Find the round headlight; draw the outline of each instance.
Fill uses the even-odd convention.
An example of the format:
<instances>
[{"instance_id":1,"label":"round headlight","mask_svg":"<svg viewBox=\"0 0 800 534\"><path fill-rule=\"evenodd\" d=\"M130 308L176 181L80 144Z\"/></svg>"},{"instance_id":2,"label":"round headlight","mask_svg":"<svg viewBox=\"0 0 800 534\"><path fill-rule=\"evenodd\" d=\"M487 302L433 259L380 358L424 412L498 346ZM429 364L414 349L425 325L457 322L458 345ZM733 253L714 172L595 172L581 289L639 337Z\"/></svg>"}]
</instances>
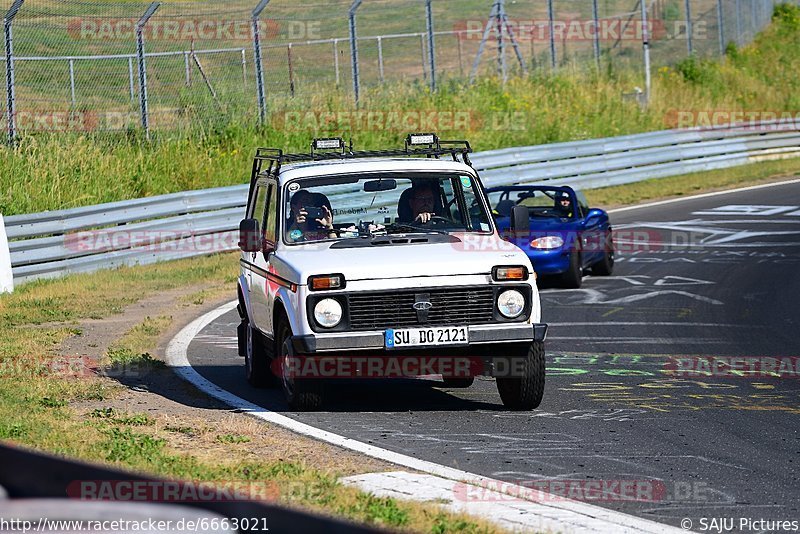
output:
<instances>
[{"instance_id":1,"label":"round headlight","mask_svg":"<svg viewBox=\"0 0 800 534\"><path fill-rule=\"evenodd\" d=\"M523 295L519 291L513 290L506 290L497 299L498 309L503 316L510 319L516 318L524 311L525 305L525 300Z\"/></svg>"},{"instance_id":2,"label":"round headlight","mask_svg":"<svg viewBox=\"0 0 800 534\"><path fill-rule=\"evenodd\" d=\"M343 312L341 304L336 299L327 298L319 301L314 308L314 318L319 325L326 328L334 328L341 320Z\"/></svg>"},{"instance_id":3,"label":"round headlight","mask_svg":"<svg viewBox=\"0 0 800 534\"><path fill-rule=\"evenodd\" d=\"M531 248L542 250L550 250L559 248L563 246L564 241L561 237L557 236L546 236L540 238L534 239L530 244Z\"/></svg>"}]
</instances>

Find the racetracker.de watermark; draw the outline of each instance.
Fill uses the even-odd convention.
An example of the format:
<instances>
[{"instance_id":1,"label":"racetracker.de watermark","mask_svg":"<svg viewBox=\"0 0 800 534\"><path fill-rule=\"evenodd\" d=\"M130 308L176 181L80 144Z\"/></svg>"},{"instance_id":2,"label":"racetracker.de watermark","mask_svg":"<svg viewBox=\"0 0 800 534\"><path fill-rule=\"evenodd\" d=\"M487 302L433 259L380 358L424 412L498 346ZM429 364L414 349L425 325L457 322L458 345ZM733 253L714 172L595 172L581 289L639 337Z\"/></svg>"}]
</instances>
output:
<instances>
[{"instance_id":1,"label":"racetracker.de watermark","mask_svg":"<svg viewBox=\"0 0 800 534\"><path fill-rule=\"evenodd\" d=\"M140 119L140 115L134 112L110 111L86 111L44 110L20 110L13 115L16 126L20 131L45 133L50 132L72 132L83 133L96 131L117 130L122 130L138 126Z\"/></svg>"},{"instance_id":2,"label":"racetracker.de watermark","mask_svg":"<svg viewBox=\"0 0 800 534\"><path fill-rule=\"evenodd\" d=\"M156 15L141 29L145 40L184 42L188 44L206 41L211 42L237 42L243 44L252 44L256 32L251 19L238 20L209 17L172 17L159 19ZM98 41L124 41L131 42L136 39L137 18L76 17L67 22L67 33L73 40ZM274 40L317 40L322 38L322 20L277 20L264 18L259 20L258 34L261 41Z\"/></svg>"},{"instance_id":3,"label":"racetracker.de watermark","mask_svg":"<svg viewBox=\"0 0 800 534\"><path fill-rule=\"evenodd\" d=\"M664 123L668 128L709 130L728 127L732 127L738 131L761 133L796 130L800 129L800 111L780 110L741 110L707 109L705 110L669 110L664 117Z\"/></svg>"},{"instance_id":4,"label":"racetracker.de watermark","mask_svg":"<svg viewBox=\"0 0 800 534\"><path fill-rule=\"evenodd\" d=\"M466 483L457 483L454 487L455 500L466 502L504 502L513 501L552 502L570 500L586 502L661 502L667 498L668 493L666 484L659 480L612 479L540 479L538 480L522 480L507 482L490 482L480 486Z\"/></svg>"},{"instance_id":5,"label":"racetracker.de watermark","mask_svg":"<svg viewBox=\"0 0 800 534\"><path fill-rule=\"evenodd\" d=\"M707 377L742 378L800 378L800 357L752 357L686 356L673 356L668 359L665 365L665 371L676 377L690 378Z\"/></svg>"},{"instance_id":6,"label":"racetracker.de watermark","mask_svg":"<svg viewBox=\"0 0 800 534\"><path fill-rule=\"evenodd\" d=\"M101 365L96 358L85 355L63 355L38 359L29 358L25 359L7 359L0 362L0 377L14 377L30 375L63 378L91 378L100 376L115 379L141 379L161 364L153 360L145 359L134 360L122 363L116 362L109 365Z\"/></svg>"},{"instance_id":7,"label":"racetracker.de watermark","mask_svg":"<svg viewBox=\"0 0 800 534\"><path fill-rule=\"evenodd\" d=\"M517 40L523 42L549 42L552 34L553 40L560 42L590 42L596 39L603 43L613 43L629 41L642 42L646 33L651 41L667 39L687 39L690 26L694 40L706 40L709 35L708 26L705 21L696 21L690 25L684 20L671 20L651 19L645 24L640 19L634 20L627 18L612 17L599 19L563 18L553 20L551 33L549 19L507 19L508 28ZM497 24L494 20L480 19L468 19L455 22L453 29L461 40L480 41L486 35L495 40L498 33Z\"/></svg>"},{"instance_id":8,"label":"racetracker.de watermark","mask_svg":"<svg viewBox=\"0 0 800 534\"><path fill-rule=\"evenodd\" d=\"M424 109L390 110L374 109L370 110L293 110L277 111L271 114L271 121L274 128L286 131L314 133L318 132L365 131L390 131L404 133L416 131L435 131L439 132L454 131L524 131L535 118L524 112L491 112L472 110L430 110Z\"/></svg>"},{"instance_id":9,"label":"racetracker.de watermark","mask_svg":"<svg viewBox=\"0 0 800 534\"><path fill-rule=\"evenodd\" d=\"M98 501L156 502L175 503L273 500L277 499L280 493L278 486L273 482L246 481L214 482L197 481L188 482L142 480L74 480L67 487L67 496L72 499Z\"/></svg>"},{"instance_id":10,"label":"racetracker.de watermark","mask_svg":"<svg viewBox=\"0 0 800 534\"><path fill-rule=\"evenodd\" d=\"M183 230L129 230L112 228L108 229L77 232L64 237L65 248L70 251L89 254L116 250L133 249L140 251L190 253L198 252L205 253L213 253L233 250L238 248L238 232L231 231L225 232L197 234L191 231Z\"/></svg>"}]
</instances>

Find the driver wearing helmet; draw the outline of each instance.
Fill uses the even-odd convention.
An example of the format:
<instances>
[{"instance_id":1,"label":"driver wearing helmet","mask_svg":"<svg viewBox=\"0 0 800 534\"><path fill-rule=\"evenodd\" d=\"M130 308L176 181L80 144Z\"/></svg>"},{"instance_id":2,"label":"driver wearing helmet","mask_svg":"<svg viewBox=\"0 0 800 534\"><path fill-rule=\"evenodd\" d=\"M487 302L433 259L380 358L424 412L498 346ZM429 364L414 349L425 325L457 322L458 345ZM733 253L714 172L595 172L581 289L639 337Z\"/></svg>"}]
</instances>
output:
<instances>
[{"instance_id":1,"label":"driver wearing helmet","mask_svg":"<svg viewBox=\"0 0 800 534\"><path fill-rule=\"evenodd\" d=\"M569 193L562 191L556 195L555 210L561 217L566 218L573 218L573 206L571 198Z\"/></svg>"}]
</instances>

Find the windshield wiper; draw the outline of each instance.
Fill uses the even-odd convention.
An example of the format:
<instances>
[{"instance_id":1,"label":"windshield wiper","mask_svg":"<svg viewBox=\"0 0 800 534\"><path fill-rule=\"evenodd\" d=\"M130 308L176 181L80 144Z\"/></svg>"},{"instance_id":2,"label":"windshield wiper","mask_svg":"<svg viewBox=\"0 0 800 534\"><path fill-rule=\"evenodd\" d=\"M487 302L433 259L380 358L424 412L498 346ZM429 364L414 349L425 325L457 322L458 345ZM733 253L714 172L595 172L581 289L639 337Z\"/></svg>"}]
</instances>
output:
<instances>
[{"instance_id":1,"label":"windshield wiper","mask_svg":"<svg viewBox=\"0 0 800 534\"><path fill-rule=\"evenodd\" d=\"M394 223L386 226L386 233L397 233L394 231L411 231L423 233L433 233L443 235L450 235L447 231L431 228L426 228L405 223Z\"/></svg>"}]
</instances>

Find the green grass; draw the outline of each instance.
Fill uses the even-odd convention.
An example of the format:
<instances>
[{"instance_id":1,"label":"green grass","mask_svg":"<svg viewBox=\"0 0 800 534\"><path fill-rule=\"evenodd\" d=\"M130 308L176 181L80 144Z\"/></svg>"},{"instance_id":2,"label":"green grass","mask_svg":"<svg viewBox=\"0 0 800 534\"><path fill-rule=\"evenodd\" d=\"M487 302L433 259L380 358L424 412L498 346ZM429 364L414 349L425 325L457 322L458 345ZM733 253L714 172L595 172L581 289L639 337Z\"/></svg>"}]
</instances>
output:
<instances>
[{"instance_id":1,"label":"green grass","mask_svg":"<svg viewBox=\"0 0 800 534\"><path fill-rule=\"evenodd\" d=\"M420 124L418 129L436 129L444 137L468 138L476 150L593 138L660 130L671 126L676 110L763 110L796 112L800 107L800 30L797 25L799 7L776 7L775 23L758 36L753 44L739 49L731 46L728 58L721 62L696 58L656 70L651 103L646 110L620 96L642 82L640 72L605 66L601 71L563 68L554 77L540 72L511 79L505 88L497 78L482 77L473 86L458 78L443 79L438 92L431 94L422 79L365 88L359 112L386 115L394 112L410 116L436 111L443 120L447 111L465 113L459 123ZM321 113L353 113L352 97L323 83L311 84L304 97L271 96L269 125L260 129L249 119L220 123L218 114L203 114L205 104L198 101L183 114L177 124L193 125L178 136L168 132L155 132L153 143L144 142L137 130L124 134L41 134L24 137L17 149L7 151L0 160L0 212L5 215L51 210L193 189L246 183L255 147L270 146L291 150L306 150L313 136L340 135L353 138L357 148L376 148L399 145L407 130L416 129L414 124L388 128L364 124L358 119L327 123L318 119Z\"/></svg>"},{"instance_id":2,"label":"green grass","mask_svg":"<svg viewBox=\"0 0 800 534\"><path fill-rule=\"evenodd\" d=\"M338 483L338 471L314 467L314 459L302 455L302 461L266 460L244 447L261 447L253 429L260 426L251 421L228 423L223 434L216 428L198 428L203 416L187 421L180 414L136 413L109 406L123 389L120 384L76 368L74 376L59 354L61 341L80 332L79 321L119 314L127 306L164 291L201 284L210 289L206 295L216 295L217 289L233 295L238 264L234 253L153 265L118 269L26 284L17 288L15 294L0 294L0 439L73 458L104 463L162 477L233 486L249 483L266 487L265 495L284 505L344 517L356 521L410 531L434 531L444 525L454 525L466 532L496 532L488 523L462 515L444 513L434 504L408 503L372 496ZM160 335L172 324L171 316L150 316L124 333L111 345L99 367L106 370L116 365L152 365L167 373L163 364L151 357Z\"/></svg>"}]
</instances>

